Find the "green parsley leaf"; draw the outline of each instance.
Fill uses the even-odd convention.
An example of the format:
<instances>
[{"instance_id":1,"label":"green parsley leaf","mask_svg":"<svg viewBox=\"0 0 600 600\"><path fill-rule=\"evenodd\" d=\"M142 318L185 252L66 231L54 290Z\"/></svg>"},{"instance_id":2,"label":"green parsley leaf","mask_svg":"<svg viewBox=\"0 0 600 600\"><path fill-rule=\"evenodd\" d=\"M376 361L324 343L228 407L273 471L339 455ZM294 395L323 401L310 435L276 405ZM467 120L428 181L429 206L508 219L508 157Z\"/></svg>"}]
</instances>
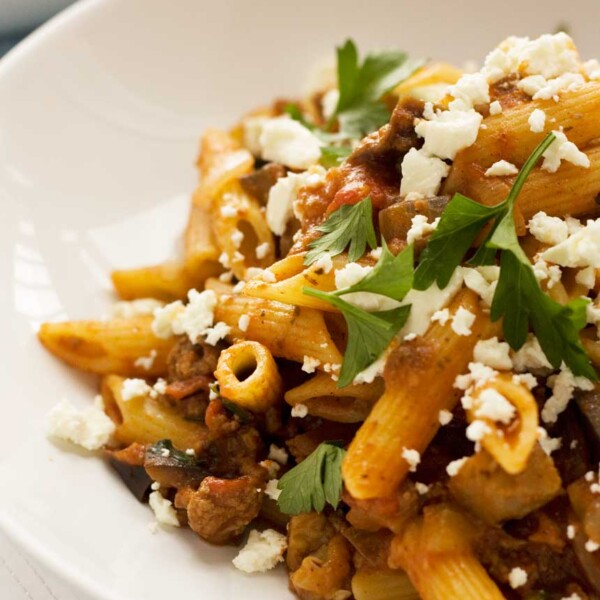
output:
<instances>
[{"instance_id":1,"label":"green parsley leaf","mask_svg":"<svg viewBox=\"0 0 600 600\"><path fill-rule=\"evenodd\" d=\"M280 509L283 513L293 515L315 511L322 512L327 504L337 508L340 501L343 483L341 470L342 464L346 451L333 443L326 442L320 444L317 449L295 467L282 476L278 483L278 489L282 491L277 501Z\"/></svg>"},{"instance_id":2,"label":"green parsley leaf","mask_svg":"<svg viewBox=\"0 0 600 600\"><path fill-rule=\"evenodd\" d=\"M373 223L371 198L367 198L354 205L344 205L332 213L325 222L318 226L316 230L324 234L309 244L309 249L304 260L304 265L310 265L320 257L323 253L327 252L333 256L340 255L349 245L349 261L355 261L363 255L368 244L371 249L377 248L377 241Z\"/></svg>"},{"instance_id":3,"label":"green parsley leaf","mask_svg":"<svg viewBox=\"0 0 600 600\"><path fill-rule=\"evenodd\" d=\"M323 167L328 168L339 166L352 152L351 148L347 146L323 146L321 149L321 154L320 163Z\"/></svg>"},{"instance_id":4,"label":"green parsley leaf","mask_svg":"<svg viewBox=\"0 0 600 600\"><path fill-rule=\"evenodd\" d=\"M362 280L351 286L331 293L338 296L356 292L369 292L383 295L398 301L403 299L413 286L414 260L414 253L412 243L396 256L390 252L384 239L382 237L382 254L374 268Z\"/></svg>"},{"instance_id":5,"label":"green parsley leaf","mask_svg":"<svg viewBox=\"0 0 600 600\"><path fill-rule=\"evenodd\" d=\"M343 46L337 48L337 67L339 98L336 108L328 123L329 129L337 118L341 131L349 137L361 137L379 128L389 120L390 112L381 100L383 96L425 63L420 59L409 59L406 53L398 51L387 51L368 54L363 63L359 64L358 51L353 41L348 39Z\"/></svg>"}]
</instances>

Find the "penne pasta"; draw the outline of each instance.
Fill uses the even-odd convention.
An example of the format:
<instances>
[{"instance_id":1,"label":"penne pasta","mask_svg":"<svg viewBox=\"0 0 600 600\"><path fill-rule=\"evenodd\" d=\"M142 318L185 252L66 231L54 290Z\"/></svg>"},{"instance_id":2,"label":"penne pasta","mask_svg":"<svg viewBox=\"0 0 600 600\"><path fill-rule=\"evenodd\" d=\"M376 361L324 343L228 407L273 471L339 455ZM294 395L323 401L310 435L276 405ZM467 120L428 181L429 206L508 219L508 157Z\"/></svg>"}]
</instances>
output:
<instances>
[{"instance_id":1,"label":"penne pasta","mask_svg":"<svg viewBox=\"0 0 600 600\"><path fill-rule=\"evenodd\" d=\"M184 238L185 260L185 270L192 276L205 273L218 274L223 267L218 263L219 249L213 234L211 224L211 213L210 209L211 199L198 188L192 198L188 220Z\"/></svg>"},{"instance_id":2,"label":"penne pasta","mask_svg":"<svg viewBox=\"0 0 600 600\"><path fill-rule=\"evenodd\" d=\"M152 316L140 316L129 319L117 319L106 321L73 321L42 324L38 336L43 345L53 354L68 364L81 370L103 375L114 373L129 377L157 377L165 374L167 370L167 358L174 341L156 338L151 329ZM144 363L140 363L139 357L155 357Z\"/></svg>"},{"instance_id":3,"label":"penne pasta","mask_svg":"<svg viewBox=\"0 0 600 600\"><path fill-rule=\"evenodd\" d=\"M402 455L404 448L422 453L439 428L439 410L452 410L459 399L458 391L453 387L456 376L463 372L471 359L474 346L491 328L488 317L481 312L476 295L465 289L457 295L450 306L450 313L455 313L460 306L476 315L469 337L454 334L450 324L433 324L422 338L408 344L402 344L391 354L386 364L384 376L386 391L376 404L349 447L343 467L344 482L351 495L359 499L389 496L406 476L410 466Z\"/></svg>"},{"instance_id":4,"label":"penne pasta","mask_svg":"<svg viewBox=\"0 0 600 600\"><path fill-rule=\"evenodd\" d=\"M352 579L352 590L355 600L419 600L419 596L406 573L398 569L383 569L363 568L356 571Z\"/></svg>"}]
</instances>

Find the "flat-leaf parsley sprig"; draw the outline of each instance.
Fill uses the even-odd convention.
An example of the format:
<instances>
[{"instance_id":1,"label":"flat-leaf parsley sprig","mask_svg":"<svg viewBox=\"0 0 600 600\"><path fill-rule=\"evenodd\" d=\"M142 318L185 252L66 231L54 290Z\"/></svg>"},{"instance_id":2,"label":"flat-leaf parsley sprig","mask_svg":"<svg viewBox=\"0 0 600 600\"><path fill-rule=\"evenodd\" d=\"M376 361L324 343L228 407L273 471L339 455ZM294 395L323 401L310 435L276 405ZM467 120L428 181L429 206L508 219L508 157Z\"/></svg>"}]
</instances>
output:
<instances>
[{"instance_id":1,"label":"flat-leaf parsley sprig","mask_svg":"<svg viewBox=\"0 0 600 600\"><path fill-rule=\"evenodd\" d=\"M339 309L346 322L348 330L348 340L338 384L339 388L351 384L355 376L379 358L406 322L411 308L409 304L389 310L376 312L368 312L344 300L341 296L357 292L368 292L382 295L401 302L412 287L413 275L413 248L411 244L396 256L391 253L382 238L382 253L375 267L363 279L352 286L331 292L326 292L308 287L302 288L305 294L319 298Z\"/></svg>"},{"instance_id":2,"label":"flat-leaf parsley sprig","mask_svg":"<svg viewBox=\"0 0 600 600\"><path fill-rule=\"evenodd\" d=\"M336 509L339 504L343 485L341 467L346 451L334 442L323 442L304 460L280 478L277 488L282 491L277 501L280 509L283 513L293 515L315 511L322 512L328 503Z\"/></svg>"},{"instance_id":3,"label":"flat-leaf parsley sprig","mask_svg":"<svg viewBox=\"0 0 600 600\"><path fill-rule=\"evenodd\" d=\"M455 269L461 264L476 238L489 222L490 227L486 238L470 262L476 265L495 264L496 256L500 252L500 277L492 300L491 317L493 321L503 318L503 331L506 340L515 351L522 347L531 326L550 363L557 369L564 362L574 374L596 380L597 376L579 339L579 332L585 325L586 299L576 299L565 305L559 304L542 291L532 269L531 263L519 244L514 223L514 209L517 198L527 178L545 151L556 138L550 132L532 153L520 171L506 199L496 206L486 207L460 194L455 194L445 210L422 255L414 277L416 289L425 290L435 281L441 288L446 286Z\"/></svg>"}]
</instances>

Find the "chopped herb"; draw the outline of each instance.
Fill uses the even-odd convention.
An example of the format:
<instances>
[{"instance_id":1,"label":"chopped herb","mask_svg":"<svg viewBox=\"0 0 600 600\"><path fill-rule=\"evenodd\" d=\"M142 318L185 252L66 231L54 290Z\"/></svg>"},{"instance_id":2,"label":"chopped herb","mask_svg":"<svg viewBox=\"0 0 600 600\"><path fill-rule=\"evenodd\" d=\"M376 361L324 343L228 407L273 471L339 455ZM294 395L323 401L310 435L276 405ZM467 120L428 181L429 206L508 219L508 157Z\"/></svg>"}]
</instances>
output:
<instances>
[{"instance_id":1,"label":"chopped herb","mask_svg":"<svg viewBox=\"0 0 600 600\"><path fill-rule=\"evenodd\" d=\"M514 206L526 179L545 151L556 137L550 132L532 153L520 171L506 199L495 207L485 207L460 194L455 194L442 216L439 225L432 235L415 272L415 289L426 289L435 281L442 288L446 286L455 268L459 266L478 235L486 224L491 224L486 238L470 262L477 265L495 264L496 256L500 250L500 275L491 308L491 317L494 322L502 317L504 336L512 348L517 350L524 344L530 326L536 335L545 354L552 365L558 369L563 361L574 373L596 381L597 377L577 334L585 325L585 312L586 300L578 299L561 306L542 291L535 277L530 261L520 246L514 224Z\"/></svg>"},{"instance_id":2,"label":"chopped herb","mask_svg":"<svg viewBox=\"0 0 600 600\"><path fill-rule=\"evenodd\" d=\"M226 409L236 417L237 417L241 424L246 424L252 421L252 417L250 413L246 410L240 406L235 403L221 397L220 399Z\"/></svg>"},{"instance_id":3,"label":"chopped herb","mask_svg":"<svg viewBox=\"0 0 600 600\"><path fill-rule=\"evenodd\" d=\"M309 265L316 261L322 254L327 252L332 256L340 255L349 246L348 252L350 261L355 261L363 255L368 244L371 249L377 248L377 241L373 223L371 198L367 198L354 205L344 205L332 213L324 223L318 226L316 230L324 234L319 238L311 242L304 261L305 265Z\"/></svg>"},{"instance_id":4,"label":"chopped herb","mask_svg":"<svg viewBox=\"0 0 600 600\"><path fill-rule=\"evenodd\" d=\"M347 146L322 146L321 151L320 164L326 168L329 168L339 166L351 153L351 148Z\"/></svg>"},{"instance_id":5,"label":"chopped herb","mask_svg":"<svg viewBox=\"0 0 600 600\"><path fill-rule=\"evenodd\" d=\"M282 490L277 502L281 511L286 514L295 515L314 511L322 513L327 503L335 508L339 505L342 489L342 477L341 470L342 462L346 453L344 449L330 442L320 443L315 451L295 467L286 473L278 482L278 489Z\"/></svg>"},{"instance_id":6,"label":"chopped herb","mask_svg":"<svg viewBox=\"0 0 600 600\"><path fill-rule=\"evenodd\" d=\"M198 462L197 458L195 456L186 454L186 453L176 449L170 439L163 439L151 445L146 448L146 454L160 458L169 458L177 462L182 466L196 466Z\"/></svg>"}]
</instances>

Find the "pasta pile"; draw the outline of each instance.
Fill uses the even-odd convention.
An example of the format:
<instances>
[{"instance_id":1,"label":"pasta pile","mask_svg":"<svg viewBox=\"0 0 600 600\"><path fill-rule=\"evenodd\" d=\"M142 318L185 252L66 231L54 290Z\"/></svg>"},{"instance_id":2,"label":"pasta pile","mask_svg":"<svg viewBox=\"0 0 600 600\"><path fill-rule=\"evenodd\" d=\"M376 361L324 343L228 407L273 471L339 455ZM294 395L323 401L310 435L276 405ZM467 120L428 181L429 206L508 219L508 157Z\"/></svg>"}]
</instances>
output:
<instances>
[{"instance_id":1,"label":"pasta pile","mask_svg":"<svg viewBox=\"0 0 600 600\"><path fill-rule=\"evenodd\" d=\"M100 396L83 413L64 401L50 414L50 434L102 452L139 500L148 501L160 526L188 526L210 543L245 543L233 563L250 574L287 563L292 591L305 600L471 600L514 599L582 600L600 598L600 303L600 62L582 62L570 36L559 33L534 39L509 37L488 55L480 72L464 73L445 63L426 63L396 51L369 54L361 61L353 41L337 48L337 70L306 98L255 110L230 131L204 131L198 160L199 182L191 201L183 258L179 261L112 273L119 301L108 319L43 324L38 337L51 352L71 366L100 375Z\"/></svg>"}]
</instances>

